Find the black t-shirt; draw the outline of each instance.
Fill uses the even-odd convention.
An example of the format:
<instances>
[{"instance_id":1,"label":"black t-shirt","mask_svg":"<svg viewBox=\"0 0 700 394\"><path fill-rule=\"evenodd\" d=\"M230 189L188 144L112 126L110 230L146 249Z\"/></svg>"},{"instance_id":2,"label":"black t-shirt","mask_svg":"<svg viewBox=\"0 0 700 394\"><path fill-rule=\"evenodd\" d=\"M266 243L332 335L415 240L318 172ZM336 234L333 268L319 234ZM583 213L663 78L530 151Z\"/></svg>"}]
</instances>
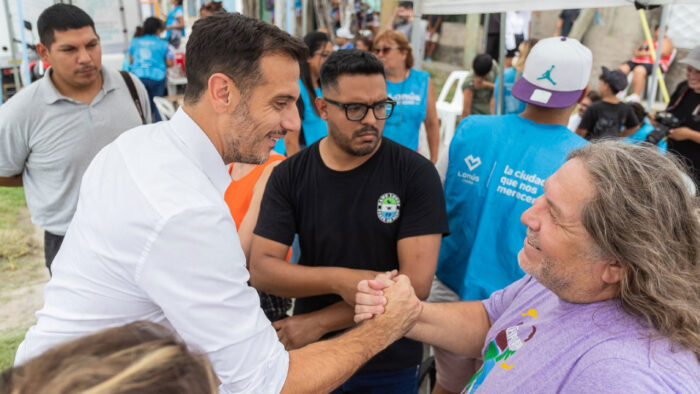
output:
<instances>
[{"instance_id":1,"label":"black t-shirt","mask_svg":"<svg viewBox=\"0 0 700 394\"><path fill-rule=\"evenodd\" d=\"M565 9L559 14L559 18L562 19L561 36L568 36L572 28L575 21L579 15L581 10L579 9Z\"/></svg>"},{"instance_id":2,"label":"black t-shirt","mask_svg":"<svg viewBox=\"0 0 700 394\"><path fill-rule=\"evenodd\" d=\"M397 242L402 238L431 234L446 234L449 230L443 191L436 169L431 162L419 154L383 137L380 148L369 160L353 170L340 172L328 168L321 159L318 142L281 163L273 170L262 201L255 234L287 245L291 245L295 233L299 234L301 254L300 264L308 266L331 266L380 271L398 269ZM421 363L422 344L403 337L376 356L364 367L364 371L392 371L411 367ZM298 298L295 303L294 314L310 313L342 300L339 296L331 294L313 297Z\"/></svg>"},{"instance_id":3,"label":"black t-shirt","mask_svg":"<svg viewBox=\"0 0 700 394\"><path fill-rule=\"evenodd\" d=\"M681 121L681 125L696 131L700 132L700 94L693 91L688 88L688 82L684 81L675 90L669 102L670 104L667 110L673 114ZM668 150L681 157L691 168L692 175L697 185L700 185L700 145L690 140L677 141L667 138Z\"/></svg>"},{"instance_id":4,"label":"black t-shirt","mask_svg":"<svg viewBox=\"0 0 700 394\"><path fill-rule=\"evenodd\" d=\"M604 138L620 137L622 126L629 128L637 126L639 122L635 114L629 105L622 102L615 104L603 101L599 101L590 105L584 113L579 127L588 131L585 137L588 140L592 140Z\"/></svg>"}]
</instances>

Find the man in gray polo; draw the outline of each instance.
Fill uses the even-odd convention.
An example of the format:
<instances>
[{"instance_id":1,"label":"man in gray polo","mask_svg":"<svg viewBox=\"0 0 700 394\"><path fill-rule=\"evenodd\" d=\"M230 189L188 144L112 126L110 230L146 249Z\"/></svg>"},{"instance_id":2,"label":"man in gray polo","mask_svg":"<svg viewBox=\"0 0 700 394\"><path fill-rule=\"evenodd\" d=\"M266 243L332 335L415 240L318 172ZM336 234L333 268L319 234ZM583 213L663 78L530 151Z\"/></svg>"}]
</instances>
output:
<instances>
[{"instance_id":1,"label":"man in gray polo","mask_svg":"<svg viewBox=\"0 0 700 394\"><path fill-rule=\"evenodd\" d=\"M118 72L101 68L101 48L99 39L90 16L78 7L66 4L56 4L43 11L38 20L40 42L36 48L43 61L51 65L45 77L19 92L0 108L0 186L24 186L27 202L33 223L45 230L45 255L48 268L59 249L76 207L81 178L88 165L100 149L111 142L124 131L143 123L141 116L125 82ZM145 122L150 122L151 114L147 93L139 79L132 78L136 88Z\"/></svg>"}]
</instances>

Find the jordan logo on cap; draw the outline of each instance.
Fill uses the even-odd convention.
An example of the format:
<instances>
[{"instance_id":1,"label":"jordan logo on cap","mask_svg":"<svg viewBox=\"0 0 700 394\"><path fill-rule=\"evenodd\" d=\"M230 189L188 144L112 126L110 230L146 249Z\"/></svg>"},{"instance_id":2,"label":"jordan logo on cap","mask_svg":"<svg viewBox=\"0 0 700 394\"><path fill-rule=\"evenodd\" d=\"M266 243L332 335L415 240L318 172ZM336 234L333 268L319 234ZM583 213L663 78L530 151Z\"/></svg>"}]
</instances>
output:
<instances>
[{"instance_id":1,"label":"jordan logo on cap","mask_svg":"<svg viewBox=\"0 0 700 394\"><path fill-rule=\"evenodd\" d=\"M555 66L556 65L552 65L551 68L544 72L537 80L540 80L545 79L549 81L554 85L556 86L556 82L552 80L551 75L550 75Z\"/></svg>"}]
</instances>

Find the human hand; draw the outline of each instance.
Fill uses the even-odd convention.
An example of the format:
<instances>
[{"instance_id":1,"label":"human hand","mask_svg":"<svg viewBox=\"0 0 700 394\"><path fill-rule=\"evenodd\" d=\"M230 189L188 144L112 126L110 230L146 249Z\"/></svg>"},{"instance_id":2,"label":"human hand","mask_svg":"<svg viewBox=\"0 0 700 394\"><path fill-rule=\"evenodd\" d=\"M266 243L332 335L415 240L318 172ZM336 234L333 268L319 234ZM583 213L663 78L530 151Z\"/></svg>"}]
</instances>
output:
<instances>
[{"instance_id":1,"label":"human hand","mask_svg":"<svg viewBox=\"0 0 700 394\"><path fill-rule=\"evenodd\" d=\"M694 133L699 133L687 127L678 127L680 128L671 129L669 133L668 138L677 141L681 141L691 139Z\"/></svg>"},{"instance_id":2,"label":"human hand","mask_svg":"<svg viewBox=\"0 0 700 394\"><path fill-rule=\"evenodd\" d=\"M473 84L475 89L483 89L485 80L484 77L478 76L474 76L473 80Z\"/></svg>"},{"instance_id":3,"label":"human hand","mask_svg":"<svg viewBox=\"0 0 700 394\"><path fill-rule=\"evenodd\" d=\"M376 331L377 335L385 335L394 341L400 338L413 327L422 311L422 304L416 295L408 277L405 275L399 275L393 279L394 283L383 290L386 301L384 313L373 316L375 317L363 324L371 324Z\"/></svg>"},{"instance_id":4,"label":"human hand","mask_svg":"<svg viewBox=\"0 0 700 394\"><path fill-rule=\"evenodd\" d=\"M326 333L320 324L308 314L299 314L271 323L277 332L278 338L288 351L302 347L317 341Z\"/></svg>"},{"instance_id":5,"label":"human hand","mask_svg":"<svg viewBox=\"0 0 700 394\"><path fill-rule=\"evenodd\" d=\"M389 272L378 274L374 279L359 281L357 288L358 291L355 298L355 315L354 319L355 323L370 319L376 314L380 314L384 312L384 305L386 305L386 299L382 290L394 284L393 280L398 273L396 269Z\"/></svg>"},{"instance_id":6,"label":"human hand","mask_svg":"<svg viewBox=\"0 0 700 394\"><path fill-rule=\"evenodd\" d=\"M336 282L334 293L340 295L347 304L354 306L355 304L355 298L357 291L358 282L376 277L378 273L374 271L354 269L347 269L342 275L342 279Z\"/></svg>"}]
</instances>

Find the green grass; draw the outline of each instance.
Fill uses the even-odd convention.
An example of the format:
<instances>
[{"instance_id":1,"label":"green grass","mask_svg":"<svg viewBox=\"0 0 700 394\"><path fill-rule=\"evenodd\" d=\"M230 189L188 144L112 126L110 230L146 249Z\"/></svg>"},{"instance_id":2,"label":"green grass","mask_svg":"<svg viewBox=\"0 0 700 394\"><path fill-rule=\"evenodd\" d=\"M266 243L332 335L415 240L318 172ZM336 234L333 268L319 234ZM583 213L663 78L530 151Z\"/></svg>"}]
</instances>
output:
<instances>
[{"instance_id":1,"label":"green grass","mask_svg":"<svg viewBox=\"0 0 700 394\"><path fill-rule=\"evenodd\" d=\"M12 366L17 348L23 339L26 331L26 329L13 329L0 332L0 371L4 370Z\"/></svg>"},{"instance_id":2,"label":"green grass","mask_svg":"<svg viewBox=\"0 0 700 394\"><path fill-rule=\"evenodd\" d=\"M16 228L18 218L21 209L26 206L23 187L0 187L0 229L11 229Z\"/></svg>"}]
</instances>

